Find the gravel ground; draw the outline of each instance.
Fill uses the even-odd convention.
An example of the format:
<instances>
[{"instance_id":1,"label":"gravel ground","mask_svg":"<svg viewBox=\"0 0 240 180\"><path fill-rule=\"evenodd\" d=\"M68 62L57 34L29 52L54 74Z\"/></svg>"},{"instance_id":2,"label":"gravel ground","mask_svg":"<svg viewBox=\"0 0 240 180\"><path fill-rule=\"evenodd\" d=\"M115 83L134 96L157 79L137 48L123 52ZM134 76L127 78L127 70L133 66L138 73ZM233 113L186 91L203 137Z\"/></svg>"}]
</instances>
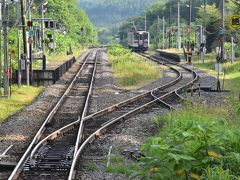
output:
<instances>
[{"instance_id":1,"label":"gravel ground","mask_svg":"<svg viewBox=\"0 0 240 180\"><path fill-rule=\"evenodd\" d=\"M152 136L159 131L151 119L157 115L161 115L169 110L160 107L156 107L148 111L135 116L116 126L91 144L87 152L84 152L83 164L79 163L81 167L81 171L78 175L78 179L128 179L124 175L118 174L113 174L105 172L106 168L106 159L110 146L112 146L111 154L120 154L122 150L128 147L139 147L148 136ZM9 145L13 144L13 150L10 151L15 153L17 152L22 153L24 149L38 129L40 125L46 116L49 109L54 104L65 88L64 82L69 80L72 76L78 65L76 63L71 69L57 84L50 86L44 90L36 100L30 105L18 113L8 119L0 125L0 155ZM105 53L101 53L102 59L98 67L97 74L90 111L92 113L119 102L154 88L171 80L174 79L175 75L172 71L165 68L163 69L164 73L162 79L153 82L139 89L129 91L119 88L115 80L112 75L111 65L109 64L107 56ZM225 93L217 93L201 92L201 98L198 97L197 93L194 94L193 100L198 100L208 105L213 106L220 104L219 97L224 97ZM208 75L200 70L200 82L202 86L211 86L215 89L215 77ZM186 95L186 98L192 99L189 95ZM98 152L97 156L92 152ZM1 169L0 171L0 180L1 178ZM20 157L18 155L16 159Z\"/></svg>"}]
</instances>

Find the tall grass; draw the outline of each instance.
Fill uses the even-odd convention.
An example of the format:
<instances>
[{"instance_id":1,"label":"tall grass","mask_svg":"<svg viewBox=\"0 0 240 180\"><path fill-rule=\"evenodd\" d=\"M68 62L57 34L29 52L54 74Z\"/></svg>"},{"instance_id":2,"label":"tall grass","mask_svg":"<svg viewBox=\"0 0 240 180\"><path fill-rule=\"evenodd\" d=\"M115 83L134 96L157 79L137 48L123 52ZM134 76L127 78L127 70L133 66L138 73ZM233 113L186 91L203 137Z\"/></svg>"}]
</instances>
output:
<instances>
[{"instance_id":1,"label":"tall grass","mask_svg":"<svg viewBox=\"0 0 240 180\"><path fill-rule=\"evenodd\" d=\"M121 86L125 87L126 88L132 88L141 86L152 81L161 77L161 73L160 68L156 66L157 65L135 54L132 54L130 50L122 48L121 46L114 45L109 48L109 53L113 69L114 74L117 78Z\"/></svg>"},{"instance_id":2,"label":"tall grass","mask_svg":"<svg viewBox=\"0 0 240 180\"><path fill-rule=\"evenodd\" d=\"M20 110L25 106L32 102L38 95L43 89L43 87L39 87L23 86L19 87L14 85L12 88L12 96L8 98L0 98L0 122L4 120L11 115L12 115Z\"/></svg>"}]
</instances>

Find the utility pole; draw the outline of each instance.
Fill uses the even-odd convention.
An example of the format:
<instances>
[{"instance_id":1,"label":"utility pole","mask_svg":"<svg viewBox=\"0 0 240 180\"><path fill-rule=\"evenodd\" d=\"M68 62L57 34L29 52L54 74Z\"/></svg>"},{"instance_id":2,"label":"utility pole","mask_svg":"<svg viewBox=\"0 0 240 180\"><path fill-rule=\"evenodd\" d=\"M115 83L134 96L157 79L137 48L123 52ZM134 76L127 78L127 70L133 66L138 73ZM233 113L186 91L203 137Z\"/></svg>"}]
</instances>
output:
<instances>
[{"instance_id":1,"label":"utility pole","mask_svg":"<svg viewBox=\"0 0 240 180\"><path fill-rule=\"evenodd\" d=\"M147 16L145 12L145 31L147 31Z\"/></svg>"},{"instance_id":2,"label":"utility pole","mask_svg":"<svg viewBox=\"0 0 240 180\"><path fill-rule=\"evenodd\" d=\"M41 31L42 45L42 51L44 56L45 52L45 40L44 35L45 37L44 26L44 5L45 5L43 0L42 0L41 7Z\"/></svg>"},{"instance_id":3,"label":"utility pole","mask_svg":"<svg viewBox=\"0 0 240 180\"><path fill-rule=\"evenodd\" d=\"M24 55L21 57L24 57L25 63L26 79L26 83L28 87L30 83L29 82L29 65L27 57L28 53L27 50L27 45L26 30L26 26L24 10L24 4L23 0L20 0L21 9L21 13L22 27L22 31L23 45Z\"/></svg>"},{"instance_id":4,"label":"utility pole","mask_svg":"<svg viewBox=\"0 0 240 180\"><path fill-rule=\"evenodd\" d=\"M222 0L222 11L221 15L222 25L221 29L222 27L222 32L223 32L221 36L221 59L224 60L224 35L225 25L224 21L225 9L225 0Z\"/></svg>"},{"instance_id":5,"label":"utility pole","mask_svg":"<svg viewBox=\"0 0 240 180\"><path fill-rule=\"evenodd\" d=\"M22 74L21 71L21 50L20 35L20 31L21 30L17 29L18 44L18 86L21 86L21 77L22 79L21 74Z\"/></svg>"},{"instance_id":6,"label":"utility pole","mask_svg":"<svg viewBox=\"0 0 240 180\"><path fill-rule=\"evenodd\" d=\"M201 52L202 58L201 56L203 64L205 61L205 55L204 48L206 48L206 33L201 34L204 35L205 35L205 39L204 41L202 36L202 42L204 46L203 47L203 52ZM206 8L206 0L204 0L204 27L202 27L202 29L206 29L206 18L207 14L205 13L207 13Z\"/></svg>"},{"instance_id":7,"label":"utility pole","mask_svg":"<svg viewBox=\"0 0 240 180\"><path fill-rule=\"evenodd\" d=\"M170 6L169 15L169 28L168 39L169 43L168 48L172 47L171 46L171 8Z\"/></svg>"},{"instance_id":8,"label":"utility pole","mask_svg":"<svg viewBox=\"0 0 240 180\"><path fill-rule=\"evenodd\" d=\"M188 51L190 51L191 47L190 46L190 42L191 28L191 20L192 16L191 18L192 14L191 15L192 7L192 0L189 0L189 18L188 27L189 25L188 30Z\"/></svg>"},{"instance_id":9,"label":"utility pole","mask_svg":"<svg viewBox=\"0 0 240 180\"><path fill-rule=\"evenodd\" d=\"M160 22L159 21L159 17L158 15L157 24L157 47L159 50L160 46L160 39L159 28Z\"/></svg>"},{"instance_id":10,"label":"utility pole","mask_svg":"<svg viewBox=\"0 0 240 180\"><path fill-rule=\"evenodd\" d=\"M32 1L30 0L28 0L28 19L31 24L29 28L29 36L28 38L29 42L28 40L29 48L29 56L28 54L30 66L29 68L30 70L30 81L32 85L33 81L33 76L32 61L32 47L33 31L31 14L31 5Z\"/></svg>"},{"instance_id":11,"label":"utility pole","mask_svg":"<svg viewBox=\"0 0 240 180\"><path fill-rule=\"evenodd\" d=\"M165 47L165 17L163 17L163 31L162 38L163 40L162 45L162 49L166 48Z\"/></svg>"},{"instance_id":12,"label":"utility pole","mask_svg":"<svg viewBox=\"0 0 240 180\"><path fill-rule=\"evenodd\" d=\"M177 47L180 51L181 47L181 39L180 24L180 0L178 0L178 15L177 26L178 30L177 35Z\"/></svg>"},{"instance_id":13,"label":"utility pole","mask_svg":"<svg viewBox=\"0 0 240 180\"><path fill-rule=\"evenodd\" d=\"M5 0L3 0L3 27L4 43L4 94L5 96L9 96L9 75L8 58L8 37L7 20L7 11L6 4Z\"/></svg>"},{"instance_id":14,"label":"utility pole","mask_svg":"<svg viewBox=\"0 0 240 180\"><path fill-rule=\"evenodd\" d=\"M20 34L20 29L18 26L17 30L18 46L18 86L21 86L21 77L22 79L21 74L22 74L21 69L21 49ZM18 3L17 12L17 21L20 22L20 12L21 10L20 3Z\"/></svg>"},{"instance_id":15,"label":"utility pole","mask_svg":"<svg viewBox=\"0 0 240 180\"><path fill-rule=\"evenodd\" d=\"M217 91L220 91L221 89L220 76L219 78L220 74L220 63L222 63L224 59L224 35L225 25L224 21L225 9L225 0L222 0L222 4L221 17L221 31L222 31L220 36L221 36L220 40L221 44L221 59L219 63L218 61L218 69L217 84Z\"/></svg>"},{"instance_id":16,"label":"utility pole","mask_svg":"<svg viewBox=\"0 0 240 180\"><path fill-rule=\"evenodd\" d=\"M0 96L2 92L2 2L0 2Z\"/></svg>"}]
</instances>

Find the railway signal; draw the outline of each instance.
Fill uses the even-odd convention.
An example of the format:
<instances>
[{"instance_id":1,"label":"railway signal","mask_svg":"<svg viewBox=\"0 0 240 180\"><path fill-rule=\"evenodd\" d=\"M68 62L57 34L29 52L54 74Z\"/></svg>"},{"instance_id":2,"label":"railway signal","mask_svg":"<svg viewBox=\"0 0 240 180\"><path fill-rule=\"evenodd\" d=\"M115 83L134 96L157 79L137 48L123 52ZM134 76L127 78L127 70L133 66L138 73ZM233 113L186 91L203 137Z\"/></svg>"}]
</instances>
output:
<instances>
[{"instance_id":1,"label":"railway signal","mask_svg":"<svg viewBox=\"0 0 240 180\"><path fill-rule=\"evenodd\" d=\"M41 31L42 35L41 33L42 43L42 51L44 55L45 53L45 40L44 36L45 38L44 25L45 25L44 22L45 22L44 19L44 13L45 13L47 9L46 5L47 7L48 2L46 2L42 1L41 6Z\"/></svg>"}]
</instances>

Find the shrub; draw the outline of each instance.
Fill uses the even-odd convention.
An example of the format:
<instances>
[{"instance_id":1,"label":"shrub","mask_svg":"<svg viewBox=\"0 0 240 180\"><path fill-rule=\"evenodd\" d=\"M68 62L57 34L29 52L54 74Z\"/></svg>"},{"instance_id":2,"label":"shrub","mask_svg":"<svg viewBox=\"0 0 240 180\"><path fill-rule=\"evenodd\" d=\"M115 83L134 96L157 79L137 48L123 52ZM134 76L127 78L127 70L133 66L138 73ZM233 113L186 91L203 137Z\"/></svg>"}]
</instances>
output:
<instances>
[{"instance_id":1,"label":"shrub","mask_svg":"<svg viewBox=\"0 0 240 180\"><path fill-rule=\"evenodd\" d=\"M223 174L227 177L240 176L239 168L240 166L240 130L238 126L231 127L226 120L216 114L212 114L212 110L199 106L193 108L191 105L187 105L187 107L182 111L171 112L159 119L164 123L164 129L162 129L158 136L149 138L141 147L142 152L145 154L131 171L131 177L139 177L143 179L199 179L209 177L212 179L218 175ZM217 167L216 171L213 169Z\"/></svg>"}]
</instances>

